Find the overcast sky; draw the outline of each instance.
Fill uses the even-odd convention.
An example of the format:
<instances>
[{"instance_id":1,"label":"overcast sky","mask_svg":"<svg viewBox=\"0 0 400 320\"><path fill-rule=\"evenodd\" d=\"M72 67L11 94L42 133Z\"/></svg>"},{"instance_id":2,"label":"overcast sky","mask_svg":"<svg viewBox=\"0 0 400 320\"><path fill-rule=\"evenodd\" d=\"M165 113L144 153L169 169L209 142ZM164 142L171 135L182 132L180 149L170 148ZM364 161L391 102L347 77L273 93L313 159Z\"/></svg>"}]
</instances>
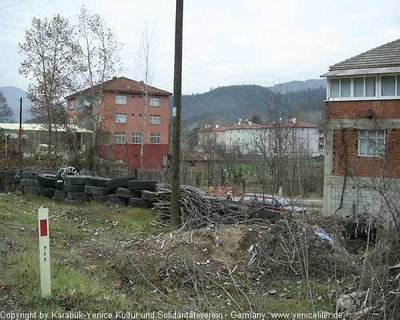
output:
<instances>
[{"instance_id":1,"label":"overcast sky","mask_svg":"<svg viewBox=\"0 0 400 320\"><path fill-rule=\"evenodd\" d=\"M338 0L334 1L308 0L184 0L183 79L183 94L201 93L217 87L238 84L253 84L268 86L290 81L317 78L326 71L330 65L385 43L400 38L400 0ZM14 86L26 89L30 82L17 73L22 59L18 52L18 43L23 41L25 28L29 27L32 17L50 18L58 12L74 23L81 6L85 5L91 13L98 13L115 32L120 42L125 45L121 53L124 70L120 75L139 80L143 78L134 62L146 18L153 25L157 35L155 42L156 54L154 58L152 85L173 92L175 0L11 0L0 0L0 86Z\"/></svg>"}]
</instances>

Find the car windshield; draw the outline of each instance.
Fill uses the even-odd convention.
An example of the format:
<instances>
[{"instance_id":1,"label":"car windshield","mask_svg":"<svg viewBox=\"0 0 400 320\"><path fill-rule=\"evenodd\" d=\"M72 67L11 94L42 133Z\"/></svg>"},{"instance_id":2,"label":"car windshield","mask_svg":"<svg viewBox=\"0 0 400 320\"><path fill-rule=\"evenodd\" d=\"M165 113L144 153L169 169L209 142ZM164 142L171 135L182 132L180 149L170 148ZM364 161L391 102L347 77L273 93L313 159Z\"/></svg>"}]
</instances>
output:
<instances>
[{"instance_id":1,"label":"car windshield","mask_svg":"<svg viewBox=\"0 0 400 320\"><path fill-rule=\"evenodd\" d=\"M282 197L283 198L278 198L276 199L280 206L281 205L283 207L290 206L290 202L286 200L286 199Z\"/></svg>"}]
</instances>

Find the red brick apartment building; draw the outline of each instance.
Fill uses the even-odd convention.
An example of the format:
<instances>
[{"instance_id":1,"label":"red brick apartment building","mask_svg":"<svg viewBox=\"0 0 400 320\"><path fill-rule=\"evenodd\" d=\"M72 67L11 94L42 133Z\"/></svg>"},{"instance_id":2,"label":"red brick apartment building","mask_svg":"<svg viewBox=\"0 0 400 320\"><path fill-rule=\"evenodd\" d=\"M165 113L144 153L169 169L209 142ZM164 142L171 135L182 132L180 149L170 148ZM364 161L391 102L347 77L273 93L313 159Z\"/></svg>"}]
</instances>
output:
<instances>
[{"instance_id":1,"label":"red brick apartment building","mask_svg":"<svg viewBox=\"0 0 400 320\"><path fill-rule=\"evenodd\" d=\"M327 85L325 141L324 211L326 215L337 213L348 215L366 213L382 217L389 221L394 219L396 210L400 213L400 39L399 39L330 66L329 71L321 76L327 78Z\"/></svg>"},{"instance_id":2,"label":"red brick apartment building","mask_svg":"<svg viewBox=\"0 0 400 320\"><path fill-rule=\"evenodd\" d=\"M171 93L151 86L147 86L148 95L147 112L145 117L144 83L123 77L115 77L103 83L101 90L101 103L99 107L99 115L103 137L102 141L97 149L100 156L113 158L127 163L130 169L140 168L140 150L143 138L143 169L157 169L163 167L163 159L168 153L169 103L169 97ZM81 123L89 126L93 121L93 96L100 91L100 85L93 88L89 88L66 97L68 104L68 115L71 123Z\"/></svg>"}]
</instances>

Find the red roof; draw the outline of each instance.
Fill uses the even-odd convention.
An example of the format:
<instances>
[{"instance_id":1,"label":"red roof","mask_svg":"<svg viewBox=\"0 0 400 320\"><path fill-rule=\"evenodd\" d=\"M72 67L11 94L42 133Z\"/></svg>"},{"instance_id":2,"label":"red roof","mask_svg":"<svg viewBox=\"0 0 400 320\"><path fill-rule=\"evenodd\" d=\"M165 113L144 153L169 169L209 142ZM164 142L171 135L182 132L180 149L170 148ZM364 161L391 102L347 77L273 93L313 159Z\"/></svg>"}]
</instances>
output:
<instances>
[{"instance_id":1,"label":"red roof","mask_svg":"<svg viewBox=\"0 0 400 320\"><path fill-rule=\"evenodd\" d=\"M299 121L286 121L278 124L280 125L278 126L283 127L295 127L312 128L319 128L317 125L305 122Z\"/></svg>"},{"instance_id":2,"label":"red roof","mask_svg":"<svg viewBox=\"0 0 400 320\"><path fill-rule=\"evenodd\" d=\"M236 129L251 129L249 128L258 129L263 127L259 124L255 123L251 123L244 121L239 124L239 123L228 126L226 126L226 129L231 129L229 130Z\"/></svg>"},{"instance_id":3,"label":"red roof","mask_svg":"<svg viewBox=\"0 0 400 320\"><path fill-rule=\"evenodd\" d=\"M114 77L114 78L103 83L103 92L128 93L143 93L144 88L145 84L143 82L139 82L125 77ZM148 85L148 93L151 95L162 95L169 96L173 94L170 92ZM92 91L93 88L88 88L83 90L66 97L66 99L70 98ZM100 88L101 84L97 84L99 85L94 86L94 89Z\"/></svg>"}]
</instances>

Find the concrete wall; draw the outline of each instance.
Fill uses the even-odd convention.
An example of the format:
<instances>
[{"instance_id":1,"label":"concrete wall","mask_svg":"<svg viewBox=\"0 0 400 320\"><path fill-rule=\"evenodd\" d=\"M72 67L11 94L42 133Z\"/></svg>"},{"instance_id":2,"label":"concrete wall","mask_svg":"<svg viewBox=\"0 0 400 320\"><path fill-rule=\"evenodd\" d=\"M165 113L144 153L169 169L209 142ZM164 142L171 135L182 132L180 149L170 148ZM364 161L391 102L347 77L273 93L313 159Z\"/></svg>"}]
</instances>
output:
<instances>
[{"instance_id":1,"label":"concrete wall","mask_svg":"<svg viewBox=\"0 0 400 320\"><path fill-rule=\"evenodd\" d=\"M353 203L355 206L355 214L371 214L388 222L392 220L392 212L400 213L399 198L400 200L400 179L389 179L385 181L369 178L359 178L347 177L345 184L344 177L334 176L325 176L324 182L323 209L323 214L328 215L337 214L345 216L353 216ZM341 200L343 194L342 207Z\"/></svg>"},{"instance_id":2,"label":"concrete wall","mask_svg":"<svg viewBox=\"0 0 400 320\"><path fill-rule=\"evenodd\" d=\"M327 103L325 135L324 200L323 214L328 215L333 214L352 215L352 206L355 205L357 214L366 213L382 218L388 223L392 219L391 212L400 212L400 105L400 100L391 100L377 101L342 101ZM358 156L358 130L385 130L385 157L364 157ZM338 210L340 204L342 196L343 200L342 207Z\"/></svg>"}]
</instances>

